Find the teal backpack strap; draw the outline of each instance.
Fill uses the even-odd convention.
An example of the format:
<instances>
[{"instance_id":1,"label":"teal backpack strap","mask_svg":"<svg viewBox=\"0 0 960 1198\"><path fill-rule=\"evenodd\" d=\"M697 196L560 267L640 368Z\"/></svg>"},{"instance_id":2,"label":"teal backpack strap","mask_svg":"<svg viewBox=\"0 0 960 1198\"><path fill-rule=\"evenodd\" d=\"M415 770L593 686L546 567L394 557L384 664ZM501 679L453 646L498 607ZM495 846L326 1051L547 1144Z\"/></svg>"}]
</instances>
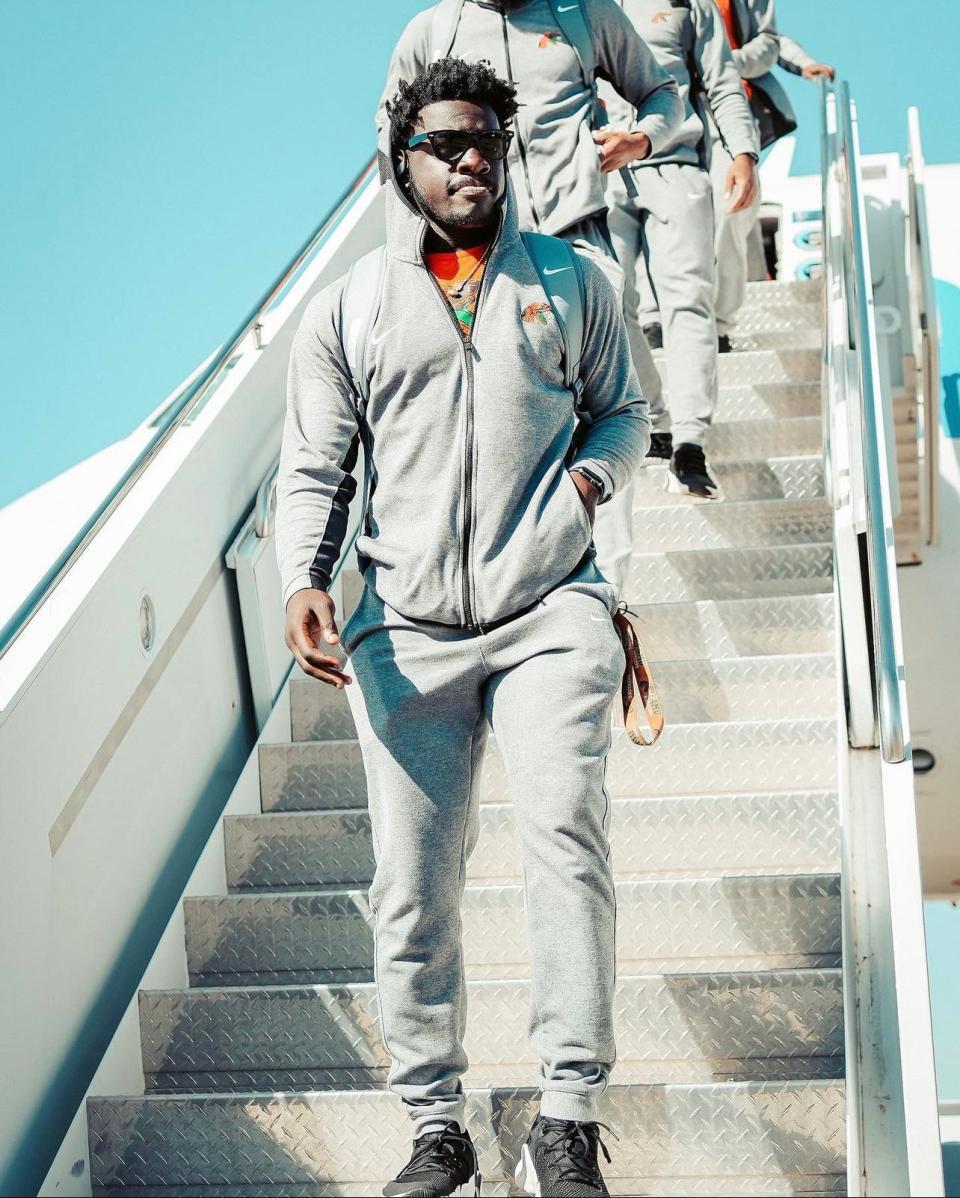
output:
<instances>
[{"instance_id":1,"label":"teal backpack strap","mask_svg":"<svg viewBox=\"0 0 960 1198\"><path fill-rule=\"evenodd\" d=\"M575 406L579 415L582 384L580 373L584 336L584 288L580 262L574 249L561 239L538 233L524 232L520 236L536 269L542 286L558 324L564 347L564 383L574 394Z\"/></svg>"},{"instance_id":2,"label":"teal backpack strap","mask_svg":"<svg viewBox=\"0 0 960 1198\"><path fill-rule=\"evenodd\" d=\"M385 247L381 246L354 262L347 276L341 299L339 336L350 373L359 415L363 417L369 396L369 389L366 367L366 351L369 334L380 308L385 262Z\"/></svg>"},{"instance_id":3,"label":"teal backpack strap","mask_svg":"<svg viewBox=\"0 0 960 1198\"><path fill-rule=\"evenodd\" d=\"M583 0L565 0L564 4L556 0L549 0L554 21L567 41L573 48L579 61L582 75L586 86L596 94L596 59L593 35L586 15L583 9Z\"/></svg>"},{"instance_id":4,"label":"teal backpack strap","mask_svg":"<svg viewBox=\"0 0 960 1198\"><path fill-rule=\"evenodd\" d=\"M431 62L447 57L451 52L458 28L464 0L441 0L434 7L432 19L430 55Z\"/></svg>"},{"instance_id":5,"label":"teal backpack strap","mask_svg":"<svg viewBox=\"0 0 960 1198\"><path fill-rule=\"evenodd\" d=\"M364 435L364 417L369 398L369 385L366 366L366 351L370 333L380 308L383 287L385 263L385 246L379 247L355 261L347 276L341 299L339 337L348 366L354 393L361 439L364 452L364 474L360 515L349 542L344 548L343 553L349 552L363 527L370 495L371 473L369 438Z\"/></svg>"},{"instance_id":6,"label":"teal backpack strap","mask_svg":"<svg viewBox=\"0 0 960 1198\"><path fill-rule=\"evenodd\" d=\"M566 40L572 47L578 59L584 84L592 94L591 114L592 118L592 128L598 129L609 124L606 108L599 97L596 78L596 59L595 44L588 17L584 9L585 0L566 0L565 4L557 0L549 0L554 20ZM632 199L638 195L630 170L625 167L619 172L628 196Z\"/></svg>"}]
</instances>

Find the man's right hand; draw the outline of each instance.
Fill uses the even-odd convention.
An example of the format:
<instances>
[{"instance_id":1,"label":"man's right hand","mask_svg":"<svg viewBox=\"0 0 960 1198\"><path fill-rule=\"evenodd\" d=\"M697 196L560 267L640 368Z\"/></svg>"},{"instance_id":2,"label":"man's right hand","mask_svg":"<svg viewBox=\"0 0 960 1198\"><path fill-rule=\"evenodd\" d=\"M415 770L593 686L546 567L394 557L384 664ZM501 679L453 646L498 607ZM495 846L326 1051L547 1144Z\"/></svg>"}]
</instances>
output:
<instances>
[{"instance_id":1,"label":"man's right hand","mask_svg":"<svg viewBox=\"0 0 960 1198\"><path fill-rule=\"evenodd\" d=\"M301 589L292 595L286 606L285 641L303 671L309 675L340 689L352 682L352 678L344 673L337 658L318 651L318 645L323 642L329 645L339 644L339 634L335 619L335 604L327 592L317 589Z\"/></svg>"}]
</instances>

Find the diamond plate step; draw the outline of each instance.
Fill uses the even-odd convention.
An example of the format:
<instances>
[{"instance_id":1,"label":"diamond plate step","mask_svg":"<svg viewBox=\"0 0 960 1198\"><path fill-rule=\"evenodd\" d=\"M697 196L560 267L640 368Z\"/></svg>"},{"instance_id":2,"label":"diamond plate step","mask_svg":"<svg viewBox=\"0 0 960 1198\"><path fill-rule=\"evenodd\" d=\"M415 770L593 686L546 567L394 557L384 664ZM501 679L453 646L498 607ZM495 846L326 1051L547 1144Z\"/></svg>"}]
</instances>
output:
<instances>
[{"instance_id":1,"label":"diamond plate step","mask_svg":"<svg viewBox=\"0 0 960 1198\"><path fill-rule=\"evenodd\" d=\"M745 352L767 349L814 349L822 353L823 339L823 329L820 320L814 318L812 314L806 313L798 320L789 320L785 315L776 320L777 307L769 310L768 319L761 325L750 319L740 322L731 335L733 352ZM815 315L819 316L818 308Z\"/></svg>"},{"instance_id":2,"label":"diamond plate step","mask_svg":"<svg viewBox=\"0 0 960 1198\"><path fill-rule=\"evenodd\" d=\"M707 872L818 872L835 870L838 860L837 800L834 791L663 797L612 800L611 837L615 877L633 881L647 876ZM229 817L225 821L227 883L231 890L263 890L275 888L370 884L375 870L368 812L364 809ZM478 842L468 864L468 879L476 883L521 881L518 833L512 803L482 805Z\"/></svg>"},{"instance_id":3,"label":"diamond plate step","mask_svg":"<svg viewBox=\"0 0 960 1198\"><path fill-rule=\"evenodd\" d=\"M718 380L721 387L740 384L813 382L821 379L822 357L820 349L802 349L766 349L724 354L718 356Z\"/></svg>"},{"instance_id":4,"label":"diamond plate step","mask_svg":"<svg viewBox=\"0 0 960 1198\"><path fill-rule=\"evenodd\" d=\"M381 1039L375 985L370 983L345 986L159 991L140 992L139 1006L144 1068L149 1091L183 1091L377 1088L385 1084L391 1061ZM844 1051L841 976L837 970L758 973L657 975L622 978L614 996L619 1084L842 1076ZM530 993L527 981L469 982L466 1052L471 1065L464 1082L469 1086L524 1086L536 1079L537 1059L528 1045Z\"/></svg>"},{"instance_id":5,"label":"diamond plate step","mask_svg":"<svg viewBox=\"0 0 960 1198\"><path fill-rule=\"evenodd\" d=\"M615 729L607 766L607 787L611 794L627 797L694 792L812 789L832 789L835 785L836 726L831 719L674 724L667 710L667 727L653 751L640 750ZM262 745L260 749L261 806L265 812L321 810L366 807L366 782L358 743L354 741ZM479 792L480 802L504 802L510 798L503 765L495 743L491 740L481 770Z\"/></svg>"},{"instance_id":6,"label":"diamond plate step","mask_svg":"<svg viewBox=\"0 0 960 1198\"><path fill-rule=\"evenodd\" d=\"M765 419L715 423L708 431L705 448L709 462L748 459L764 460L771 457L801 456L822 453L822 423L819 416L775 420Z\"/></svg>"},{"instance_id":7,"label":"diamond plate step","mask_svg":"<svg viewBox=\"0 0 960 1198\"><path fill-rule=\"evenodd\" d=\"M834 600L831 594L813 596L650 604L637 608L640 633L651 661L788 654L832 652L834 645Z\"/></svg>"},{"instance_id":8,"label":"diamond plate step","mask_svg":"<svg viewBox=\"0 0 960 1198\"><path fill-rule=\"evenodd\" d=\"M779 499L810 500L824 497L823 464L820 454L763 458L711 461L711 473L722 489L726 502ZM690 498L667 491L667 467L649 464L638 470L634 481L636 509L662 505L691 506Z\"/></svg>"},{"instance_id":9,"label":"diamond plate step","mask_svg":"<svg viewBox=\"0 0 960 1198\"><path fill-rule=\"evenodd\" d=\"M822 403L821 384L817 382L804 383L750 384L731 385L721 389L714 417L715 423L757 420L764 420L806 417L820 417Z\"/></svg>"},{"instance_id":10,"label":"diamond plate step","mask_svg":"<svg viewBox=\"0 0 960 1198\"><path fill-rule=\"evenodd\" d=\"M745 302L741 312L762 311L769 311L783 304L798 304L816 306L818 311L822 301L823 285L821 280L785 280L781 281L755 281L748 283Z\"/></svg>"},{"instance_id":11,"label":"diamond plate step","mask_svg":"<svg viewBox=\"0 0 960 1198\"><path fill-rule=\"evenodd\" d=\"M768 654L758 660L723 661L693 660L688 666L665 661L657 670L657 683L673 724L691 724L711 720L802 719L813 711L825 716L834 709L833 656L810 652L793 655L780 654L775 661ZM355 739L356 731L343 692L309 679L295 679L290 688L291 712L297 713L291 729L297 742L328 739L312 733L327 731L326 713L337 709L338 719L347 729L344 739ZM649 626L645 607L638 607L638 623L644 636ZM664 639L650 638L650 654L662 655Z\"/></svg>"},{"instance_id":12,"label":"diamond plate step","mask_svg":"<svg viewBox=\"0 0 960 1198\"><path fill-rule=\"evenodd\" d=\"M834 874L674 878L616 884L618 911L618 968L621 976L636 973L673 973L838 967L840 950L839 878ZM372 980L373 927L365 889L338 888L333 890L239 894L185 900L186 942L191 984L204 986L285 984ZM464 963L470 978L528 977L522 885L467 885L463 903Z\"/></svg>"},{"instance_id":13,"label":"diamond plate step","mask_svg":"<svg viewBox=\"0 0 960 1198\"><path fill-rule=\"evenodd\" d=\"M732 334L735 344L741 335L762 333L770 331L804 330L810 328L823 329L823 308L819 294L812 301L801 301L794 298L781 298L778 302L761 306L748 300L741 311L737 325Z\"/></svg>"},{"instance_id":14,"label":"diamond plate step","mask_svg":"<svg viewBox=\"0 0 960 1198\"><path fill-rule=\"evenodd\" d=\"M631 557L624 595L632 607L647 603L661 603L719 599L767 598L788 595L806 595L828 592L832 587L832 542L815 544L637 553Z\"/></svg>"},{"instance_id":15,"label":"diamond plate step","mask_svg":"<svg viewBox=\"0 0 960 1198\"><path fill-rule=\"evenodd\" d=\"M635 517L635 544L648 552L685 549L752 547L828 542L832 537L833 524L831 509L825 499L809 500L760 500L737 502L663 505L645 509Z\"/></svg>"},{"instance_id":16,"label":"diamond plate step","mask_svg":"<svg viewBox=\"0 0 960 1198\"><path fill-rule=\"evenodd\" d=\"M87 1104L94 1193L171 1193L178 1186L183 1194L290 1195L375 1194L409 1157L410 1122L396 1098L388 1093L364 1091L91 1099ZM613 1193L640 1195L841 1193L845 1166L845 1108L843 1084L835 1081L718 1083L670 1086L610 1086L601 1100L600 1119L616 1130L621 1139L611 1145L612 1163L604 1169ZM505 1193L534 1113L534 1090L468 1091L467 1118L489 1193Z\"/></svg>"}]
</instances>

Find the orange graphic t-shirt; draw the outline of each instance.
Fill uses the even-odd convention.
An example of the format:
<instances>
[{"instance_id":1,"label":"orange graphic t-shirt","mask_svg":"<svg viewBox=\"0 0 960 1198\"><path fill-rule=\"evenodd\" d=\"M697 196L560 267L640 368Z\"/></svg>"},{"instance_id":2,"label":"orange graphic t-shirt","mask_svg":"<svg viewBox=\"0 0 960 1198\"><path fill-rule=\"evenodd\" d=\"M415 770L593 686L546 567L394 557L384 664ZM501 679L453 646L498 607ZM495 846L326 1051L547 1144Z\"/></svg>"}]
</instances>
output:
<instances>
[{"instance_id":1,"label":"orange graphic t-shirt","mask_svg":"<svg viewBox=\"0 0 960 1198\"><path fill-rule=\"evenodd\" d=\"M488 249L488 244L454 250L425 254L426 265L438 284L456 316L464 336L471 336L479 295L485 268L484 258Z\"/></svg>"}]
</instances>

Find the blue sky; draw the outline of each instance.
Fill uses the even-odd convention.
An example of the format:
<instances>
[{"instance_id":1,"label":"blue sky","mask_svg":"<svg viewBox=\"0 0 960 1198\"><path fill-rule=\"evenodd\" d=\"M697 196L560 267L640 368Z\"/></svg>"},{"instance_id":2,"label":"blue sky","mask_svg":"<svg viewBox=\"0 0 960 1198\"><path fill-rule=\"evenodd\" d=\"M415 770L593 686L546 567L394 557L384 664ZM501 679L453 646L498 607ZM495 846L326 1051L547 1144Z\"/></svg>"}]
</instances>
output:
<instances>
[{"instance_id":1,"label":"blue sky","mask_svg":"<svg viewBox=\"0 0 960 1198\"><path fill-rule=\"evenodd\" d=\"M0 190L0 291L3 301L0 341L6 386L0 459L0 505L128 432L230 331L291 255L370 153L371 117L391 47L421 0L270 0L161 0L3 0L4 38L0 53L0 104L5 114L5 185ZM902 148L907 103L922 104L930 160L955 159L951 122L935 119L936 104L945 100L960 32L960 4L941 4L931 44L920 44L910 28L908 61L893 0L860 3L817 0L780 0L780 24L816 53L841 65L860 99L865 147L873 150ZM816 88L790 79L803 122L799 168L816 166Z\"/></svg>"}]
</instances>

